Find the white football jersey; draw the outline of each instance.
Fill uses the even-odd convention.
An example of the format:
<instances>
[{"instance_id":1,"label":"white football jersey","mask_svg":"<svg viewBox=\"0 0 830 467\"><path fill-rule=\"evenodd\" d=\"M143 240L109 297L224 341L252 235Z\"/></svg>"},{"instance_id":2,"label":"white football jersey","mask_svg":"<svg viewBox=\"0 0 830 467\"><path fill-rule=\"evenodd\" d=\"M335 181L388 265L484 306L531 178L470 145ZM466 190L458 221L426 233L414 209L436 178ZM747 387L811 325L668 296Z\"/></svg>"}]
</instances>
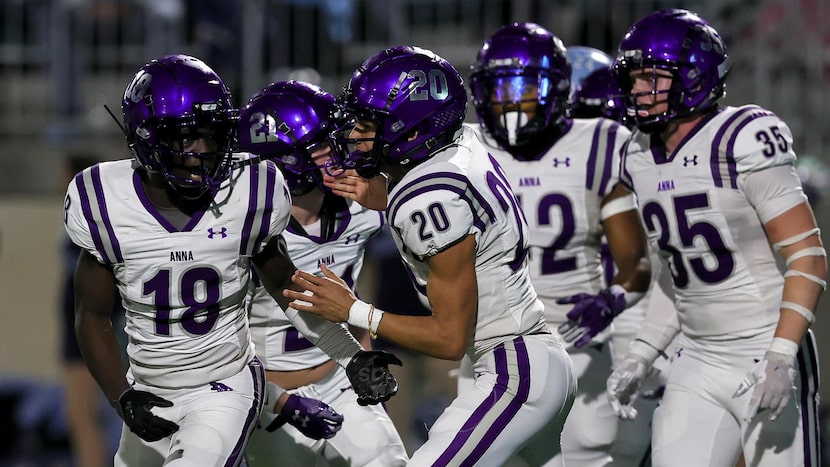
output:
<instances>
[{"instance_id":1,"label":"white football jersey","mask_svg":"<svg viewBox=\"0 0 830 467\"><path fill-rule=\"evenodd\" d=\"M297 268L313 274L322 275L320 264L324 264L353 288L363 266L364 253L368 240L379 232L384 222L383 213L362 207L359 203L329 195L325 201L337 207L335 218L326 220L333 223L333 231L324 236L310 235L295 221L290 222L284 234L290 258ZM253 285L250 300L250 316L251 330L256 353L268 371L292 371L314 367L332 358L299 333L276 302L257 281L252 281Z\"/></svg>"},{"instance_id":2,"label":"white football jersey","mask_svg":"<svg viewBox=\"0 0 830 467\"><path fill-rule=\"evenodd\" d=\"M144 384L167 388L199 386L237 374L254 356L244 302L252 266L250 261L272 237L281 233L287 225L290 212L290 197L281 174L272 161L236 168L222 186L208 210L194 214L189 223L179 230L162 216L146 195L131 159L98 164L78 174L69 186L65 204L65 221L68 234L74 242L94 255L101 263L112 267L126 313L127 350L132 377Z\"/></svg>"},{"instance_id":3,"label":"white football jersey","mask_svg":"<svg viewBox=\"0 0 830 467\"><path fill-rule=\"evenodd\" d=\"M530 264L531 278L540 298L544 302L546 319L553 324L566 322L566 313L574 306L555 304L556 299L580 293L595 294L604 287L600 248L603 232L600 216L601 203L618 181L620 150L631 132L612 120L596 118L592 119L574 119L571 126L551 148L534 160L518 160L498 146L489 138L482 136L489 151L504 168L529 222ZM485 134L479 127L479 134Z\"/></svg>"},{"instance_id":4,"label":"white football jersey","mask_svg":"<svg viewBox=\"0 0 830 467\"><path fill-rule=\"evenodd\" d=\"M478 355L513 337L541 329L544 325L543 308L531 283L527 264L528 226L502 167L488 152L473 129L465 124L458 140L405 174L390 191L387 213L393 236L405 263L412 273L416 289L425 296L428 271L427 258L444 250L471 234L476 236L476 273L479 291L474 354Z\"/></svg>"},{"instance_id":5,"label":"white football jersey","mask_svg":"<svg viewBox=\"0 0 830 467\"><path fill-rule=\"evenodd\" d=\"M661 259L672 274L682 332L693 338L727 335L753 334L754 330L774 327L778 320L783 280L759 216L759 207L752 204L743 188L744 179L751 173L774 167L794 164L795 154L792 149L792 135L786 124L770 111L752 105L721 108L689 134L671 156L651 143L651 136L639 132L634 135L623 158L621 181L636 194L650 242L659 252Z\"/></svg>"}]
</instances>

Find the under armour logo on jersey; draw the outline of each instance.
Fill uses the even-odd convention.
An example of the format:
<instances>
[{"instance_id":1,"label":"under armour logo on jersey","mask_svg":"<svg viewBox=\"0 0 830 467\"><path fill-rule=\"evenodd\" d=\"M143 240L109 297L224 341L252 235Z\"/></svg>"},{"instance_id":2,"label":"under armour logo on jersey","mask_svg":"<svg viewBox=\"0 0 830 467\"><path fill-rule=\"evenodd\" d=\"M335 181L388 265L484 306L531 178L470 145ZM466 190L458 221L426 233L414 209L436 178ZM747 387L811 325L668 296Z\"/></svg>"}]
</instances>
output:
<instances>
[{"instance_id":1,"label":"under armour logo on jersey","mask_svg":"<svg viewBox=\"0 0 830 467\"><path fill-rule=\"evenodd\" d=\"M213 239L215 235L221 235L221 238L226 238L227 236L227 228L223 226L220 230L216 231L212 228L208 228L208 238Z\"/></svg>"},{"instance_id":2,"label":"under armour logo on jersey","mask_svg":"<svg viewBox=\"0 0 830 467\"><path fill-rule=\"evenodd\" d=\"M347 245L353 242L357 243L358 242L360 238L360 234L354 234L347 237L346 238L345 244L347 244Z\"/></svg>"},{"instance_id":3,"label":"under armour logo on jersey","mask_svg":"<svg viewBox=\"0 0 830 467\"><path fill-rule=\"evenodd\" d=\"M230 387L222 383L214 382L210 382L211 390L218 392L223 392L232 391L234 390Z\"/></svg>"},{"instance_id":4,"label":"under armour logo on jersey","mask_svg":"<svg viewBox=\"0 0 830 467\"><path fill-rule=\"evenodd\" d=\"M570 167L570 161L571 161L570 157L566 157L563 161L557 158L554 158L552 162L553 162L553 167L558 167L559 165L563 165L567 167Z\"/></svg>"},{"instance_id":5,"label":"under armour logo on jersey","mask_svg":"<svg viewBox=\"0 0 830 467\"><path fill-rule=\"evenodd\" d=\"M684 161L683 165L686 167L690 164L694 166L698 165L698 155L694 154L691 158L686 156L683 157Z\"/></svg>"}]
</instances>

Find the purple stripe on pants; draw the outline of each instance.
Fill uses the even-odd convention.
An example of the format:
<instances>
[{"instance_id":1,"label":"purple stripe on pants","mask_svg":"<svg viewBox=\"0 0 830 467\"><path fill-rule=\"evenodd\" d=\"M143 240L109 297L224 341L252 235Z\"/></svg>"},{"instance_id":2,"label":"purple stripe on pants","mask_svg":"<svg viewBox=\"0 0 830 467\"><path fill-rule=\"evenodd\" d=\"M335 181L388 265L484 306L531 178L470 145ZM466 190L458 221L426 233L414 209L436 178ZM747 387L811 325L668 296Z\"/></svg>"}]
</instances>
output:
<instances>
[{"instance_id":1,"label":"purple stripe on pants","mask_svg":"<svg viewBox=\"0 0 830 467\"><path fill-rule=\"evenodd\" d=\"M528 397L530 384L529 358L522 336L514 339L517 362L518 375L511 375L507 355L504 344L497 346L493 351L497 376L495 385L490 393L472 413L448 447L435 462L432 466L439 467L448 465L469 441L476 428L507 392L512 379L514 381L516 394L510 402L505 410L489 428L483 437L479 440L469 456L461 461L460 466L473 466L492 444L496 437L503 431L519 410Z\"/></svg>"},{"instance_id":2,"label":"purple stripe on pants","mask_svg":"<svg viewBox=\"0 0 830 467\"><path fill-rule=\"evenodd\" d=\"M257 425L262 407L262 394L265 378L264 368L259 360L255 357L248 365L249 370L253 381L253 403L250 409L244 425L242 433L229 457L224 465L228 467L238 466L241 462L244 452L253 430Z\"/></svg>"}]
</instances>

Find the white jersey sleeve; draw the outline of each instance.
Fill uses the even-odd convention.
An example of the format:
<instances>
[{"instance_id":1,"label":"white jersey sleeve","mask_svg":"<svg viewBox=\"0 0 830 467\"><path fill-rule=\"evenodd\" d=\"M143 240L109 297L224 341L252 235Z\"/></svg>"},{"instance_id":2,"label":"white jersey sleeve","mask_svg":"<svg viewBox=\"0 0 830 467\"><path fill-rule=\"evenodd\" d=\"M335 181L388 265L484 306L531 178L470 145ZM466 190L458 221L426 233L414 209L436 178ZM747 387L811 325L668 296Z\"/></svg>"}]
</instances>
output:
<instances>
[{"instance_id":1,"label":"white jersey sleeve","mask_svg":"<svg viewBox=\"0 0 830 467\"><path fill-rule=\"evenodd\" d=\"M282 176L272 162L266 162L240 167L221 186L208 209L194 213L183 228L177 228L152 204L144 191L140 176L129 159L98 164L78 174L70 184L65 204L66 229L73 241L112 268L126 313L127 350L131 377L145 384L163 387L191 387L222 379L239 372L253 357L244 303L251 268L249 257L255 254L287 224L290 202Z\"/></svg>"},{"instance_id":2,"label":"white jersey sleeve","mask_svg":"<svg viewBox=\"0 0 830 467\"><path fill-rule=\"evenodd\" d=\"M754 106L746 106L754 109L752 114L756 117L747 121L744 128L737 133L734 148L737 170L739 174L738 183L750 202L758 212L762 222L766 222L796 205L807 201L794 166L796 156L793 150L793 139L790 129L783 121L770 111Z\"/></svg>"}]
</instances>

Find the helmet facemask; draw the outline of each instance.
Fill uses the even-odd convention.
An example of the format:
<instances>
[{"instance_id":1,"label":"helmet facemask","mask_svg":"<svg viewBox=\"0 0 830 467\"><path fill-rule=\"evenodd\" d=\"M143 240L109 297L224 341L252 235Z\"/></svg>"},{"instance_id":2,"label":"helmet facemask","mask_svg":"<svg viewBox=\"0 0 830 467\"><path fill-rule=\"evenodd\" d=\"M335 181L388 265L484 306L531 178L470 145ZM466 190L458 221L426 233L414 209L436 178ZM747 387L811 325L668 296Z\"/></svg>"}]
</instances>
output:
<instances>
[{"instance_id":1,"label":"helmet facemask","mask_svg":"<svg viewBox=\"0 0 830 467\"><path fill-rule=\"evenodd\" d=\"M324 185L323 171L330 176L335 177L339 176L344 171L338 165L334 156L334 142L324 133L322 137L290 153L284 154L277 154L270 158L274 160L282 171L290 192L292 196L300 196L308 193L316 188L325 192L331 190Z\"/></svg>"},{"instance_id":2,"label":"helmet facemask","mask_svg":"<svg viewBox=\"0 0 830 467\"><path fill-rule=\"evenodd\" d=\"M552 105L551 88L551 80L542 73L530 76L495 76L474 81L474 92L477 102L482 102L482 106L486 107L486 111L480 113L479 118L487 130L500 145L510 147L520 147L532 142L536 135L547 127L546 117L550 113L546 111Z\"/></svg>"},{"instance_id":3,"label":"helmet facemask","mask_svg":"<svg viewBox=\"0 0 830 467\"><path fill-rule=\"evenodd\" d=\"M383 142L382 125L378 123L384 119L375 112L367 111L351 113L352 117L344 122L333 134L335 145L335 157L342 168L356 170L361 177L371 178L380 174L383 159L388 152L389 146ZM373 136L363 136L373 132Z\"/></svg>"},{"instance_id":4,"label":"helmet facemask","mask_svg":"<svg viewBox=\"0 0 830 467\"><path fill-rule=\"evenodd\" d=\"M130 147L138 147L146 153L150 153L157 162L158 170L148 170L148 172L161 174L169 187L176 195L187 200L197 200L209 194L213 195L218 191L221 184L229 175L231 154L234 141L236 122L232 112L217 112L215 108L216 104L199 104L192 115L178 118L166 117L148 121L148 125L137 128L136 135L130 143ZM206 151L196 151L191 149L195 140L203 139Z\"/></svg>"}]
</instances>

